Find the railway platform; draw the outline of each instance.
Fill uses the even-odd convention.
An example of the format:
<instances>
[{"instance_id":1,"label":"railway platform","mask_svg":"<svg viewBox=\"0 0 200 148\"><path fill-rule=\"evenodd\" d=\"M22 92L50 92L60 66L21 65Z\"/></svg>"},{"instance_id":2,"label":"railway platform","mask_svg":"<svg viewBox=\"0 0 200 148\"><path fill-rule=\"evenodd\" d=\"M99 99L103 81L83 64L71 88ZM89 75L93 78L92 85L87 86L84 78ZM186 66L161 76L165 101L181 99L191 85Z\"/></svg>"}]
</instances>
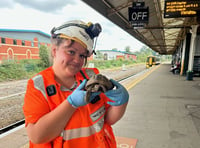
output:
<instances>
[{"instance_id":1,"label":"railway platform","mask_svg":"<svg viewBox=\"0 0 200 148\"><path fill-rule=\"evenodd\" d=\"M126 113L120 121L113 126L113 129L119 143L117 148L188 148L199 148L200 144L200 77L194 77L192 81L188 81L185 76L175 75L170 72L170 64L163 64L150 68L147 72L141 73L129 81L125 86L129 92L130 98ZM20 128L11 134L0 138L0 148L28 148L28 139L24 128Z\"/></svg>"},{"instance_id":2,"label":"railway platform","mask_svg":"<svg viewBox=\"0 0 200 148\"><path fill-rule=\"evenodd\" d=\"M116 136L132 138L137 140L136 148L200 148L200 137L199 133L200 129L200 77L194 77L194 81L188 81L185 76L175 75L170 72L170 64L162 64L151 73L133 87L129 89L130 97L129 103L125 114L121 120L113 126L114 130Z\"/></svg>"}]
</instances>

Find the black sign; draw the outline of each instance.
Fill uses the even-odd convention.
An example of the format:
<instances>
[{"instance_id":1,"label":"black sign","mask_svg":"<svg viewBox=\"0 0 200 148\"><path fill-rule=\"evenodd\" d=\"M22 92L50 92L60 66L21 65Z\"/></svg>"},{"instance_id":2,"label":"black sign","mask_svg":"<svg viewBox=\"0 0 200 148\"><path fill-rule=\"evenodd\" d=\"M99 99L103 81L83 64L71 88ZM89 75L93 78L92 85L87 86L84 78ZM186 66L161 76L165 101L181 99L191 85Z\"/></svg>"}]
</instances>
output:
<instances>
[{"instance_id":1,"label":"black sign","mask_svg":"<svg viewBox=\"0 0 200 148\"><path fill-rule=\"evenodd\" d=\"M200 11L200 0L165 0L164 13L164 18L168 18L185 17L192 17L197 16L197 11Z\"/></svg>"},{"instance_id":2,"label":"black sign","mask_svg":"<svg viewBox=\"0 0 200 148\"><path fill-rule=\"evenodd\" d=\"M149 17L149 8L147 7L130 7L128 8L129 16L129 21L132 25L134 27L141 27L148 23Z\"/></svg>"}]
</instances>

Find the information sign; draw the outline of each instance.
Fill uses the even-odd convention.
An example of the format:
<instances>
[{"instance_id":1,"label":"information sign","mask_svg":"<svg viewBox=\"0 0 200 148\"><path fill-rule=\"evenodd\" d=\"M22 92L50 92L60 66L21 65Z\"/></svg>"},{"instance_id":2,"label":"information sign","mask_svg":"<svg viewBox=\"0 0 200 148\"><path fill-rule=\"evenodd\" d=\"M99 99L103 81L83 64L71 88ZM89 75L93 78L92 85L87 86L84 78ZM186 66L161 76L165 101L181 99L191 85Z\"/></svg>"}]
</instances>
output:
<instances>
[{"instance_id":1,"label":"information sign","mask_svg":"<svg viewBox=\"0 0 200 148\"><path fill-rule=\"evenodd\" d=\"M142 27L146 24L148 23L149 17L149 8L147 7L130 7L128 8L129 16L129 21L132 25L134 27Z\"/></svg>"},{"instance_id":2,"label":"information sign","mask_svg":"<svg viewBox=\"0 0 200 148\"><path fill-rule=\"evenodd\" d=\"M197 11L200 11L200 0L165 0L164 11L164 18L168 18L185 17L192 17L197 16Z\"/></svg>"}]
</instances>

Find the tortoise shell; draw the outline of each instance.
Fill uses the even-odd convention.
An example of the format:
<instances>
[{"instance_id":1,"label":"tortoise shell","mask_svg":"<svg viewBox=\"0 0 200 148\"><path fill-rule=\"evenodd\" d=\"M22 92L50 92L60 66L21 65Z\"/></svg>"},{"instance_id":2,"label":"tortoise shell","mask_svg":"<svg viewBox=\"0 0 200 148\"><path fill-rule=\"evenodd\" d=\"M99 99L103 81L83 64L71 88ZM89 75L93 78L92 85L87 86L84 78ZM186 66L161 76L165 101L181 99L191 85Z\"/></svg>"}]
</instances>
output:
<instances>
[{"instance_id":1,"label":"tortoise shell","mask_svg":"<svg viewBox=\"0 0 200 148\"><path fill-rule=\"evenodd\" d=\"M113 85L111 81L105 76L101 74L96 74L98 75L93 75L87 82L85 88L87 92L86 93L86 102L88 102L90 97L91 92L105 92L109 90L113 89L114 86Z\"/></svg>"}]
</instances>

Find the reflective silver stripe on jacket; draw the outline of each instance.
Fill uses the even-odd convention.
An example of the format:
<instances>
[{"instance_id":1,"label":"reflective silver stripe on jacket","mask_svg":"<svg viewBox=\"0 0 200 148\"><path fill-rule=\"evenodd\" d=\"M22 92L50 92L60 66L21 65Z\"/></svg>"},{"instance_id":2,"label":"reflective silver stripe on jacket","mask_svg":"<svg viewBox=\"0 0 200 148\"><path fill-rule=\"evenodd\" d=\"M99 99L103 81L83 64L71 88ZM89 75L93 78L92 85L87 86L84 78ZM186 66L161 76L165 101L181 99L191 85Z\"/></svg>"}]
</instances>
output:
<instances>
[{"instance_id":1,"label":"reflective silver stripe on jacket","mask_svg":"<svg viewBox=\"0 0 200 148\"><path fill-rule=\"evenodd\" d=\"M40 91L43 95L45 98L46 100L47 98L45 91L44 81L42 75L38 75L32 78L32 79L34 83L34 87Z\"/></svg>"},{"instance_id":2,"label":"reflective silver stripe on jacket","mask_svg":"<svg viewBox=\"0 0 200 148\"><path fill-rule=\"evenodd\" d=\"M90 115L91 118L93 122L94 122L100 118L105 112L105 106L102 106L102 107Z\"/></svg>"},{"instance_id":3,"label":"reflective silver stripe on jacket","mask_svg":"<svg viewBox=\"0 0 200 148\"><path fill-rule=\"evenodd\" d=\"M68 130L64 130L61 135L62 136L64 140L69 140L83 137L87 137L92 135L102 130L104 123L104 115L99 121L92 125L88 127L84 127L73 129Z\"/></svg>"}]
</instances>

